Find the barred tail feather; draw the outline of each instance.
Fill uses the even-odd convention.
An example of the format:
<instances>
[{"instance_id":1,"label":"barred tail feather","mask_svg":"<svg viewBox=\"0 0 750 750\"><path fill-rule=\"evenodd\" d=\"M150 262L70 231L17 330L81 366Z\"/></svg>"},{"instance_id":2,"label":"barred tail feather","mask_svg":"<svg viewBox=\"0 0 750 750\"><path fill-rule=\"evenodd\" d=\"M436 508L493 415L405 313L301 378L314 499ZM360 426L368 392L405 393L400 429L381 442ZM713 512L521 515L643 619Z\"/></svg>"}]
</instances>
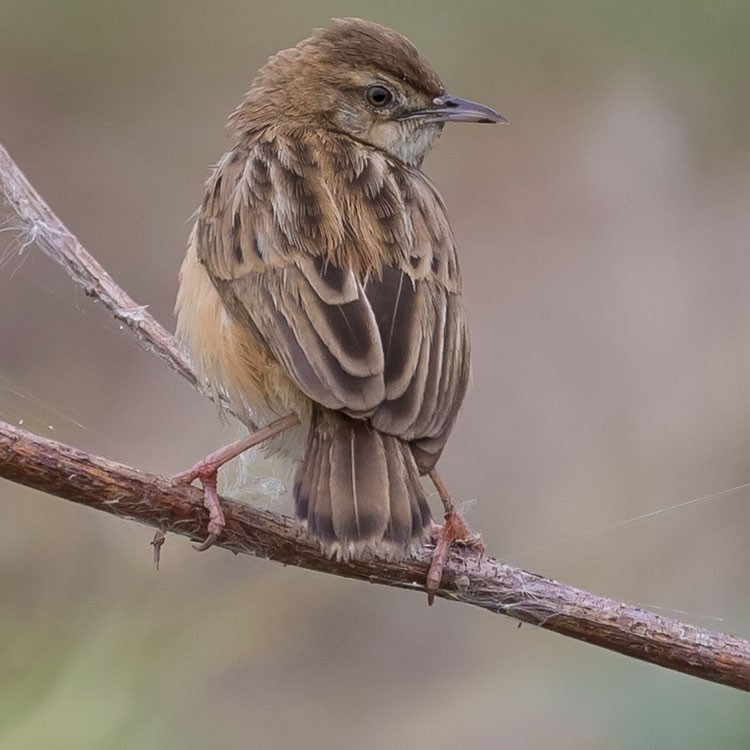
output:
<instances>
[{"instance_id":1,"label":"barred tail feather","mask_svg":"<svg viewBox=\"0 0 750 750\"><path fill-rule=\"evenodd\" d=\"M365 421L320 411L313 416L304 457L298 471L294 489L297 516L306 521L309 530L330 553L345 557L355 556L359 550L375 549L393 554L402 553L423 537L432 517L410 446L394 436L381 433Z\"/></svg>"}]
</instances>

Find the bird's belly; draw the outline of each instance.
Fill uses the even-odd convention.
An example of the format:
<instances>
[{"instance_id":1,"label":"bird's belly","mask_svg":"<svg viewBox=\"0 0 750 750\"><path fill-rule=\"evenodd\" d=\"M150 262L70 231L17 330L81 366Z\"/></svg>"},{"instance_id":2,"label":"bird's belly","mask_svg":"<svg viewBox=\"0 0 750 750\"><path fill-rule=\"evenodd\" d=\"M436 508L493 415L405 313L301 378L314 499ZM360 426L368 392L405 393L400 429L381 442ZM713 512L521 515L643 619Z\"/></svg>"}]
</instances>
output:
<instances>
[{"instance_id":1,"label":"bird's belly","mask_svg":"<svg viewBox=\"0 0 750 750\"><path fill-rule=\"evenodd\" d=\"M279 453L296 460L301 458L311 410L310 400L298 389L252 330L238 321L228 312L204 267L198 260L194 244L191 243L180 271L180 284L176 305L178 338L190 348L196 370L219 393L225 394L240 418L248 417L257 424L262 425L291 412L299 416L302 427L289 429L268 443L268 453Z\"/></svg>"}]
</instances>

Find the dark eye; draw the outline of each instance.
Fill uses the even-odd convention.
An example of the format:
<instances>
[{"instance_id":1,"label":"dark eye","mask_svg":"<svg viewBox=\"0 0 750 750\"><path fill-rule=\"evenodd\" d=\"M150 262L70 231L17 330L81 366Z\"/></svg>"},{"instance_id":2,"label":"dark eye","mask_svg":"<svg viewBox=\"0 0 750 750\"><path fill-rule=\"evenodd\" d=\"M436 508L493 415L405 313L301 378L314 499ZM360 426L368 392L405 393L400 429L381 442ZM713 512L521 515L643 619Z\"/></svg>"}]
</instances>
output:
<instances>
[{"instance_id":1,"label":"dark eye","mask_svg":"<svg viewBox=\"0 0 750 750\"><path fill-rule=\"evenodd\" d=\"M386 87L382 85L372 85L365 92L366 99L369 104L374 107L384 107L391 103L393 99L393 93Z\"/></svg>"}]
</instances>

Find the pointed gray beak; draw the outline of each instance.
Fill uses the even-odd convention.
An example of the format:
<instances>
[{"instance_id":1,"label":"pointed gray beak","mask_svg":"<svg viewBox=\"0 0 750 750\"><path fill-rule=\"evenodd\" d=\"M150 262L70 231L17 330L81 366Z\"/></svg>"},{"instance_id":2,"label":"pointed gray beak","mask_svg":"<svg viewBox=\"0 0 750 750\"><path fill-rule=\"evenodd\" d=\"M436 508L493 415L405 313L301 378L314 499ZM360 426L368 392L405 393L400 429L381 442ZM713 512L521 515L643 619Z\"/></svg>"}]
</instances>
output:
<instances>
[{"instance_id":1,"label":"pointed gray beak","mask_svg":"<svg viewBox=\"0 0 750 750\"><path fill-rule=\"evenodd\" d=\"M466 122L489 123L507 123L507 119L488 106L467 99L446 95L442 95L433 100L434 108L428 108L410 112L400 117L401 120L420 118L426 123L435 122Z\"/></svg>"}]
</instances>

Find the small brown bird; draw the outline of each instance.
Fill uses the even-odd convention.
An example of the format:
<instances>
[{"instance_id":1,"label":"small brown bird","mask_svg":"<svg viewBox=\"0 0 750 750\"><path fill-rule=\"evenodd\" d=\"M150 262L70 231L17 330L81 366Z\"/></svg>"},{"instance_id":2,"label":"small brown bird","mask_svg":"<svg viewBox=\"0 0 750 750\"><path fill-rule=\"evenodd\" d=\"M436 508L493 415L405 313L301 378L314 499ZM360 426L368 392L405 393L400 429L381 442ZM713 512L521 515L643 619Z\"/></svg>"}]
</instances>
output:
<instances>
[{"instance_id":1,"label":"small brown bird","mask_svg":"<svg viewBox=\"0 0 750 750\"><path fill-rule=\"evenodd\" d=\"M468 386L470 345L455 244L442 198L419 167L446 122L503 122L504 118L488 107L446 94L438 75L405 37L383 26L358 19L344 19L271 58L255 78L245 98L228 120L237 142L219 162L209 180L181 271L177 307L179 336L188 344L200 373L242 413L264 423L292 413L299 423L267 441L267 449L296 462L295 511L328 552L346 556L369 549L399 555L426 535L432 520L420 475L431 473L445 445ZM221 531L221 514L215 496L215 463L182 476L204 479L215 534Z\"/></svg>"}]
</instances>

